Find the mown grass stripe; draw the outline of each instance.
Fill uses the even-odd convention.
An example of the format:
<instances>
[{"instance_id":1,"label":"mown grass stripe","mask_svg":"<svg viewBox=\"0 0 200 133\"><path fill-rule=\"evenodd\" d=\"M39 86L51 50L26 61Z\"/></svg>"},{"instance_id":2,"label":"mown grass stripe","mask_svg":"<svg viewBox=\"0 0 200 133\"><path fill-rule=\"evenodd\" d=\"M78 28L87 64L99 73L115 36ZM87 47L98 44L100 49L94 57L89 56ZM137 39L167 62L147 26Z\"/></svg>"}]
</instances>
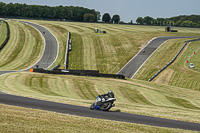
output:
<instances>
[{"instance_id":1,"label":"mown grass stripe","mask_svg":"<svg viewBox=\"0 0 200 133\"><path fill-rule=\"evenodd\" d=\"M15 52L11 53L13 54L8 57L10 58L7 58L7 60L1 64L0 63L0 67L6 66L8 64L15 60L22 49L23 47L23 45L25 41L25 32L19 25L18 30L19 31L18 36L19 36L17 42L15 43L18 43L17 47L15 47ZM10 35L13 36L15 35Z\"/></svg>"},{"instance_id":2,"label":"mown grass stripe","mask_svg":"<svg viewBox=\"0 0 200 133\"><path fill-rule=\"evenodd\" d=\"M25 24L13 21L9 21L10 28L11 30L11 34L10 39L8 43L1 52L0 55L0 62L2 62L0 65L0 69L5 70L14 70L23 69L27 68L31 66L36 62L37 62L41 55L42 55L43 49L43 40L41 39L41 35L39 34L37 30L36 30L32 27Z\"/></svg>"},{"instance_id":3,"label":"mown grass stripe","mask_svg":"<svg viewBox=\"0 0 200 133\"><path fill-rule=\"evenodd\" d=\"M72 104L85 106L89 107L99 94L107 93L110 89L114 92L117 99L115 103L116 105L115 110L119 109L125 112L149 115L154 116L162 116L166 118L170 118L189 121L194 120L198 122L200 118L199 113L200 113L200 109L196 109L196 108L188 104L190 103L198 108L199 96L200 92L193 90L184 89L171 86L162 85L151 83L147 83L143 81L135 80L125 80L125 81L101 78L83 77L60 75L51 75L32 73L27 73L19 73L9 74L1 76L0 83L0 90L10 93L20 95L32 97L47 100L67 103ZM181 101L176 104L172 103L166 96L169 96L176 99L177 97L181 99L185 99L188 105L188 106L180 105L186 103Z\"/></svg>"},{"instance_id":4,"label":"mown grass stripe","mask_svg":"<svg viewBox=\"0 0 200 133\"><path fill-rule=\"evenodd\" d=\"M2 21L1 23L0 30L0 49L1 47L5 41L7 37L7 31L8 33L7 28L7 27L6 23Z\"/></svg>"},{"instance_id":5,"label":"mown grass stripe","mask_svg":"<svg viewBox=\"0 0 200 133\"><path fill-rule=\"evenodd\" d=\"M192 109L198 109L199 111L200 108L195 106L196 105L191 104L189 101L184 99L178 98L167 96L168 99L173 103L179 106Z\"/></svg>"}]
</instances>

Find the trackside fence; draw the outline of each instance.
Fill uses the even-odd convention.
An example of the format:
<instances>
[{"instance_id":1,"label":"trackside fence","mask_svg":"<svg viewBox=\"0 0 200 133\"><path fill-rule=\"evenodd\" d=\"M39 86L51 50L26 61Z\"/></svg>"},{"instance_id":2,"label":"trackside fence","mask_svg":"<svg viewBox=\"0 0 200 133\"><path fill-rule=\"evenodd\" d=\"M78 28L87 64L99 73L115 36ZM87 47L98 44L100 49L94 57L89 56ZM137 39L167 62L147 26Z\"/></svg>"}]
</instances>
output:
<instances>
[{"instance_id":1,"label":"trackside fence","mask_svg":"<svg viewBox=\"0 0 200 133\"><path fill-rule=\"evenodd\" d=\"M0 47L0 51L3 49L8 42L10 38L10 30L9 26L7 22L3 20L5 22L7 29L7 36L5 40Z\"/></svg>"},{"instance_id":2,"label":"trackside fence","mask_svg":"<svg viewBox=\"0 0 200 133\"><path fill-rule=\"evenodd\" d=\"M148 80L150 82L156 77L169 66L175 61L185 47L189 42L199 41L200 39L200 38L198 39L197 39L186 41L185 42L184 46L180 49L176 56L166 65L153 76Z\"/></svg>"},{"instance_id":3,"label":"trackside fence","mask_svg":"<svg viewBox=\"0 0 200 133\"><path fill-rule=\"evenodd\" d=\"M66 50L65 63L65 69L68 69L68 65L69 53L70 49L69 51L69 47L71 40L71 33L69 31L68 36Z\"/></svg>"},{"instance_id":4,"label":"trackside fence","mask_svg":"<svg viewBox=\"0 0 200 133\"><path fill-rule=\"evenodd\" d=\"M70 75L83 76L98 77L114 78L121 79L125 79L125 76L124 75L116 74L109 74L99 73L99 71L95 70L70 70L62 69L64 70L60 69L52 70L47 70L40 68L37 68L33 69L33 72L43 73L50 74L55 74Z\"/></svg>"}]
</instances>

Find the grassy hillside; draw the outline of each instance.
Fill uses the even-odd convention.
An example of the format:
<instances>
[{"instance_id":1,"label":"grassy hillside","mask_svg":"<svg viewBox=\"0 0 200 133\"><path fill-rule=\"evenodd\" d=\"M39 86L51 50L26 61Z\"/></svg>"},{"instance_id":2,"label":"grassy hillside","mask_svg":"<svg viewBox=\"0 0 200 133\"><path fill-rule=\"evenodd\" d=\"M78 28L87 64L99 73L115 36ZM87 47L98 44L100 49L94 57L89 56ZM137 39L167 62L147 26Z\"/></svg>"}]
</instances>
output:
<instances>
[{"instance_id":1,"label":"grassy hillside","mask_svg":"<svg viewBox=\"0 0 200 133\"><path fill-rule=\"evenodd\" d=\"M198 58L198 43L191 43L192 48L188 46L183 55L185 54L184 58L177 60L177 65L172 66L162 75L155 80L156 83L144 81L151 75L171 60L184 43L185 39L171 40L165 43L150 59L136 76L137 79L129 80L108 79L104 78L85 77L58 75L48 75L36 73L10 73L0 77L0 90L6 92L18 95L71 104L89 107L95 100L97 95L113 90L117 99L116 106L111 110L145 115L172 119L200 123L200 101L199 97L200 93L196 86L199 88L198 79L198 73L195 78L192 74L196 74L199 69L196 62ZM61 62L61 68L64 67L65 52L68 32L72 33L73 49L70 53L70 69L86 69L99 70L106 73L117 73L140 49L146 45L147 41L156 36L196 36L200 34L200 29L182 28L176 28L180 31L177 33L168 33L164 32L164 27L145 26L119 25L84 23L38 21L31 21L47 28L58 38L59 44L59 55L55 65ZM100 120L60 114L45 111L41 111L10 106L0 105L1 108L0 127L4 132L15 131L46 132L51 130L53 132L66 132L66 128L73 132L80 131L93 132L102 130L94 123L98 123L102 129L106 128L104 123L107 120ZM0 53L0 60L4 65L0 65L0 69L22 69L26 67L22 59L28 62L29 65L39 59L35 56L27 56L31 53L34 53L33 46L37 47L42 50L43 44L41 37L32 27L20 23L9 21L9 23L12 27L13 38L3 53ZM174 130L127 123L113 122L110 124L105 125L111 127L111 132L187 132L180 130ZM188 58L195 64L196 68L191 71L184 62ZM107 34L94 33L94 28L106 30ZM193 89L184 89L185 86L195 86ZM189 58L196 49L197 54ZM30 59L34 60L31 63ZM32 52L26 52L32 50ZM166 85L159 83L165 83ZM39 53L43 52L37 51Z\"/></svg>"},{"instance_id":2,"label":"grassy hillside","mask_svg":"<svg viewBox=\"0 0 200 133\"><path fill-rule=\"evenodd\" d=\"M160 82L159 80L163 81L161 83L170 84L168 85L176 86L184 88L186 88L200 91L200 78L199 80L200 74L200 60L199 62L200 54L199 50L200 48L200 41L196 42L193 42L188 45L185 50L177 61L169 68L165 71L172 71L171 75L169 75L167 76L169 80L167 83L165 80L163 80L163 77L166 77L166 73L164 73L158 77L155 81L156 82ZM194 63L195 67L194 69L189 68L189 64L190 63ZM187 59L190 62L189 63L185 63ZM196 54L193 53L196 52Z\"/></svg>"},{"instance_id":3,"label":"grassy hillside","mask_svg":"<svg viewBox=\"0 0 200 133\"><path fill-rule=\"evenodd\" d=\"M169 40L159 47L153 54L145 63L142 67L134 77L135 78L142 80L148 81L148 79L149 79L161 69L172 60L185 43L185 40L187 39L175 39L173 40Z\"/></svg>"},{"instance_id":4,"label":"grassy hillside","mask_svg":"<svg viewBox=\"0 0 200 133\"><path fill-rule=\"evenodd\" d=\"M169 67L164 71L155 79L154 78L154 82L166 84L183 88L186 88L200 91L200 78L199 80L200 74L200 60L199 62L200 55L199 51L200 47L200 41L196 42L193 42L188 44L187 46L176 61ZM180 49L184 44L184 40L183 39L181 40L171 40L167 42L156 51L151 57L144 65L141 69L135 76L134 78L145 80L147 80L150 78L170 61L171 61ZM189 68L189 64L190 63L195 63L195 68L193 69ZM186 60L190 61L189 62L189 63L186 63ZM193 53L196 52L196 54Z\"/></svg>"},{"instance_id":5,"label":"grassy hillside","mask_svg":"<svg viewBox=\"0 0 200 133\"><path fill-rule=\"evenodd\" d=\"M182 28L178 28L179 32L177 33L170 33L164 32L164 27L146 26L124 25L103 24L93 23L64 22L48 21L32 21L32 22L40 24L51 30L58 39L60 47L59 55L57 60L55 64L61 63L61 68L64 68L64 56L67 40L67 36L68 32L72 32L72 40L73 44L72 48L72 52L70 52L69 67L71 69L85 69L100 70L100 72L109 73L117 73L133 56L137 54L140 49L144 47L151 38L158 36L175 36L173 35L182 36L188 35L190 36L199 34L200 32L198 29ZM94 33L94 28L102 29L108 32L106 34Z\"/></svg>"},{"instance_id":6,"label":"grassy hillside","mask_svg":"<svg viewBox=\"0 0 200 133\"><path fill-rule=\"evenodd\" d=\"M24 69L30 67L37 62L40 58L43 52L44 45L43 40L41 36L37 30L30 26L19 22L12 21L8 21L10 28L10 39L8 42L8 43L0 53L0 70L19 70Z\"/></svg>"},{"instance_id":7,"label":"grassy hillside","mask_svg":"<svg viewBox=\"0 0 200 133\"><path fill-rule=\"evenodd\" d=\"M5 40L7 36L7 29L6 25L2 20L0 28L0 47Z\"/></svg>"},{"instance_id":8,"label":"grassy hillside","mask_svg":"<svg viewBox=\"0 0 200 133\"><path fill-rule=\"evenodd\" d=\"M113 90L117 98L116 105L113 109L114 111L121 110L122 112L126 112L146 115L180 120L200 123L200 100L199 98L200 92L195 90L191 90L180 88L164 85L160 85L143 81L133 80L134 81L125 80L109 79L99 78L85 77L58 75L47 75L35 73L12 73L1 76L0 83L0 90L13 94L31 97L71 104L85 106L89 107L95 100L97 95L100 94L106 93L110 90Z\"/></svg>"}]
</instances>

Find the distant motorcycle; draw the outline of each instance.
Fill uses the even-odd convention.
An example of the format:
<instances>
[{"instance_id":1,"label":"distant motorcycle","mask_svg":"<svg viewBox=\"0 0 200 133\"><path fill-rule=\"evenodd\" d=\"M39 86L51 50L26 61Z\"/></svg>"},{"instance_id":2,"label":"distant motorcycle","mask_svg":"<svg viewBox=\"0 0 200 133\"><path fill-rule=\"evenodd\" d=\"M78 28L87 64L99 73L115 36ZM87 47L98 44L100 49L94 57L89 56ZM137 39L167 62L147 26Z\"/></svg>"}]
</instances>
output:
<instances>
[{"instance_id":1,"label":"distant motorcycle","mask_svg":"<svg viewBox=\"0 0 200 133\"><path fill-rule=\"evenodd\" d=\"M115 97L114 99L114 93L111 91L110 91L106 94L104 94L97 96L96 100L90 107L91 110L94 109L100 110L107 111L111 108L115 106L115 104L113 104L116 99Z\"/></svg>"}]
</instances>

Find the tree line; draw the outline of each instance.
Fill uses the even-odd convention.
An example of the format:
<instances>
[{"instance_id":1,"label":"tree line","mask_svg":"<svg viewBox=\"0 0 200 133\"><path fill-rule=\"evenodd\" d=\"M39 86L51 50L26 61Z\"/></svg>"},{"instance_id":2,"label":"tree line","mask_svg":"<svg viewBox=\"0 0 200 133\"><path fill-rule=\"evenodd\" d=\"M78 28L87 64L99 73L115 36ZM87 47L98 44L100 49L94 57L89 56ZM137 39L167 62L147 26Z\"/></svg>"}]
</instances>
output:
<instances>
[{"instance_id":1,"label":"tree line","mask_svg":"<svg viewBox=\"0 0 200 133\"><path fill-rule=\"evenodd\" d=\"M158 25L163 26L170 25L174 26L189 27L193 27L200 28L200 15L182 15L178 16L169 18L159 18L155 19L149 16L143 17L145 18L139 17L138 17L136 21L138 23L136 24L149 25Z\"/></svg>"},{"instance_id":2,"label":"tree line","mask_svg":"<svg viewBox=\"0 0 200 133\"><path fill-rule=\"evenodd\" d=\"M120 21L120 16L116 14L117 15L113 15L112 19L109 13L105 13L102 17L102 21L106 23L113 23L118 24Z\"/></svg>"},{"instance_id":3,"label":"tree line","mask_svg":"<svg viewBox=\"0 0 200 133\"><path fill-rule=\"evenodd\" d=\"M0 2L0 16L3 17L19 17L38 18L59 19L62 19L76 21L97 22L100 18L100 12L93 10L95 9L90 9L82 7L66 6L61 6L63 5L53 7L47 6L35 5L31 5L15 3L16 4L11 3L7 4L2 2Z\"/></svg>"}]
</instances>

